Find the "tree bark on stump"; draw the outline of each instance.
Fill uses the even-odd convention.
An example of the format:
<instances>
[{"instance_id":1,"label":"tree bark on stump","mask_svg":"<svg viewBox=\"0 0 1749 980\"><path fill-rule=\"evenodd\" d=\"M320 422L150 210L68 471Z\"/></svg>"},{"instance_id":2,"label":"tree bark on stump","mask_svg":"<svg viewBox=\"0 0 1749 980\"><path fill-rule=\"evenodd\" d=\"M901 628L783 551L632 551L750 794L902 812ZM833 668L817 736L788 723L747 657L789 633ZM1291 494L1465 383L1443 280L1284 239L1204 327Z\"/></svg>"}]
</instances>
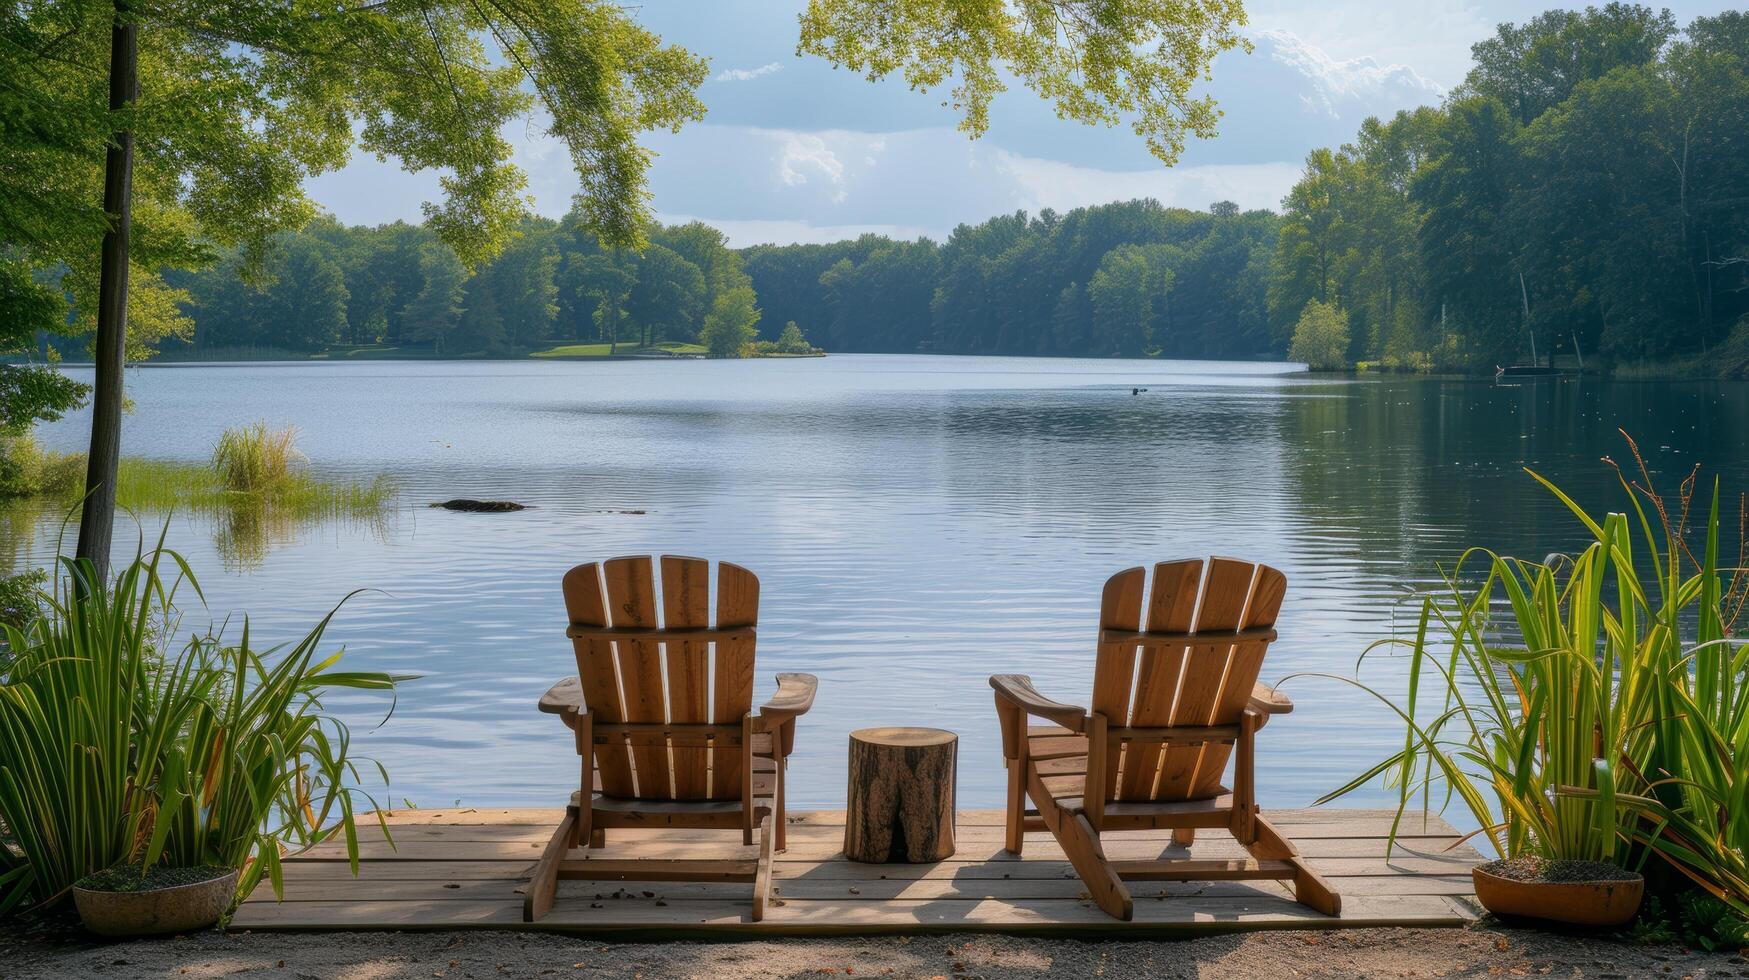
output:
<instances>
[{"instance_id":1,"label":"tree bark on stump","mask_svg":"<svg viewBox=\"0 0 1749 980\"><path fill-rule=\"evenodd\" d=\"M846 827L843 851L849 860L867 863L925 863L943 860L954 853L955 792L957 735L937 729L908 728L872 728L850 733Z\"/></svg>"}]
</instances>

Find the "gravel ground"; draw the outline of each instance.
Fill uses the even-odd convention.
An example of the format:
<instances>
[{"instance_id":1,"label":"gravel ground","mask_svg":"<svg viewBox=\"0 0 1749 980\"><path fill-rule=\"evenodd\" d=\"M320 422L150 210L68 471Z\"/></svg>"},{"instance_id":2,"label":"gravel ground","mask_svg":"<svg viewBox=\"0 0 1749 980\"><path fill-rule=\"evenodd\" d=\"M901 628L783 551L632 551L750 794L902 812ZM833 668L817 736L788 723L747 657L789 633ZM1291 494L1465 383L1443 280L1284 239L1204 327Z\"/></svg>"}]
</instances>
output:
<instances>
[{"instance_id":1,"label":"gravel ground","mask_svg":"<svg viewBox=\"0 0 1749 980\"><path fill-rule=\"evenodd\" d=\"M352 980L580 976L652 980L664 977L738 978L857 976L944 978L1127 977L1194 978L1573 977L1749 978L1749 961L1735 953L1705 953L1668 946L1629 945L1601 939L1481 926L1466 930L1373 930L1253 933L1177 941L1081 941L979 935L713 943L604 944L574 937L508 932L272 934L205 933L162 940L97 945L71 933L0 936L0 977L10 980L74 977L258 977L291 980Z\"/></svg>"}]
</instances>

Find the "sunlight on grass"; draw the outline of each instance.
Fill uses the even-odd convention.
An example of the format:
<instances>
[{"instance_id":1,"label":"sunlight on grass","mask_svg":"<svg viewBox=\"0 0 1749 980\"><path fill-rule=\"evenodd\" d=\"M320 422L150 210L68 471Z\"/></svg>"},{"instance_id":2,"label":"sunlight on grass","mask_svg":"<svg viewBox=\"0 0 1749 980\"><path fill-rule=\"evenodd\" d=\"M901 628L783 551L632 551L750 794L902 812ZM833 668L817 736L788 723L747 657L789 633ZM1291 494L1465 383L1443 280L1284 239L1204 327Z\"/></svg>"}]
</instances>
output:
<instances>
[{"instance_id":1,"label":"sunlight on grass","mask_svg":"<svg viewBox=\"0 0 1749 980\"><path fill-rule=\"evenodd\" d=\"M707 352L705 347L698 344L678 342L664 342L648 347L640 347L623 343L618 345L616 353L620 356L643 354L703 355ZM531 356L541 358L603 357L610 356L610 345L606 343L564 344L544 351L535 352Z\"/></svg>"},{"instance_id":2,"label":"sunlight on grass","mask_svg":"<svg viewBox=\"0 0 1749 980\"><path fill-rule=\"evenodd\" d=\"M367 482L327 480L294 470L266 489L253 491L226 490L216 470L203 464L157 460L123 459L118 470L117 493L119 507L137 511L165 511L187 507L199 511L250 505L270 505L306 518L333 516L368 516L389 504L396 492L394 482L383 476ZM76 487L69 499L76 501L83 489Z\"/></svg>"}]
</instances>

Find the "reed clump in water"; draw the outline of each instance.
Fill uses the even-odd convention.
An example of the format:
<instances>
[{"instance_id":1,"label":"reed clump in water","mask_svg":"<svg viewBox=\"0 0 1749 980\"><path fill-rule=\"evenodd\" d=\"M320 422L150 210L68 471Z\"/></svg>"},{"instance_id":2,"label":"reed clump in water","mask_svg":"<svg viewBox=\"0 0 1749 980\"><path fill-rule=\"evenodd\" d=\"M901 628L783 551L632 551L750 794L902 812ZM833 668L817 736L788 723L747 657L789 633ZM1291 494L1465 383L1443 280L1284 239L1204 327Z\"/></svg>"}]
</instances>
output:
<instances>
[{"instance_id":1,"label":"reed clump in water","mask_svg":"<svg viewBox=\"0 0 1749 980\"><path fill-rule=\"evenodd\" d=\"M273 429L260 422L225 430L217 441L208 464L128 458L121 461L117 476L117 505L132 510L157 511L186 507L202 512L249 504L270 505L294 517L373 516L392 499L396 487L385 477L362 481L313 476L306 470L307 459L296 447L296 428ZM75 498L83 492L80 486L69 491Z\"/></svg>"},{"instance_id":2,"label":"reed clump in water","mask_svg":"<svg viewBox=\"0 0 1749 980\"><path fill-rule=\"evenodd\" d=\"M265 492L280 487L293 478L293 464L307 461L295 446L298 430L289 426L279 429L270 429L263 421L227 429L221 435L212 453L211 466L224 489L239 492Z\"/></svg>"},{"instance_id":3,"label":"reed clump in water","mask_svg":"<svg viewBox=\"0 0 1749 980\"><path fill-rule=\"evenodd\" d=\"M344 520L375 527L381 524L398 488L382 475L366 481L312 475L306 458L296 447L297 431L290 427L274 429L260 422L228 429L220 436L207 463L127 458L120 461L117 474L117 505L134 513L191 511L214 522L217 549L228 565L247 568L259 565L274 545L294 541L300 528L319 521ZM82 479L59 489L69 506L75 506L84 494Z\"/></svg>"}]
</instances>

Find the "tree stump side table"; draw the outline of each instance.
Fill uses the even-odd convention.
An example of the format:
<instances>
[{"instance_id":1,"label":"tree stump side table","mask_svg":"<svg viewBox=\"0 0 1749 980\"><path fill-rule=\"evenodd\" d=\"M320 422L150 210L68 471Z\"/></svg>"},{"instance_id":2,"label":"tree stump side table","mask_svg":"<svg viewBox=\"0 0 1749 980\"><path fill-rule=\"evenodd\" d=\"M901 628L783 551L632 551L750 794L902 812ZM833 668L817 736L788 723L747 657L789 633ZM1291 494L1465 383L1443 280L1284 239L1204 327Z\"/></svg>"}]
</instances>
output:
<instances>
[{"instance_id":1,"label":"tree stump side table","mask_svg":"<svg viewBox=\"0 0 1749 980\"><path fill-rule=\"evenodd\" d=\"M844 852L849 860L866 863L928 863L946 859L955 852L955 796L957 736L949 731L925 728L886 727L864 729L850 732L847 803Z\"/></svg>"}]
</instances>

